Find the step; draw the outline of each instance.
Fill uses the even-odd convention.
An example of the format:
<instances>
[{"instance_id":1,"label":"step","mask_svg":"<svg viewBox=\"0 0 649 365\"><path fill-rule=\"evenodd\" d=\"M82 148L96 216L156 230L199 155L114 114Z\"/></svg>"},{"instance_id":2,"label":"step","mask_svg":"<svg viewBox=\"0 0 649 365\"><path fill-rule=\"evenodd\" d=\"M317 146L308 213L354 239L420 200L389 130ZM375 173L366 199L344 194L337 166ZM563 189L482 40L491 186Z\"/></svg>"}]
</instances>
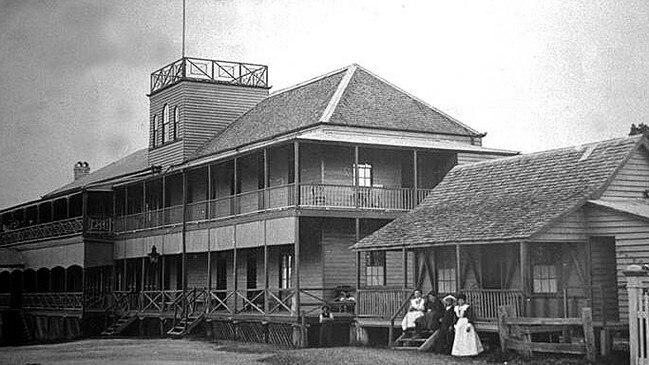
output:
<instances>
[{"instance_id":1,"label":"step","mask_svg":"<svg viewBox=\"0 0 649 365\"><path fill-rule=\"evenodd\" d=\"M417 351L418 349L418 347L393 347L390 349L394 350L407 351Z\"/></svg>"}]
</instances>

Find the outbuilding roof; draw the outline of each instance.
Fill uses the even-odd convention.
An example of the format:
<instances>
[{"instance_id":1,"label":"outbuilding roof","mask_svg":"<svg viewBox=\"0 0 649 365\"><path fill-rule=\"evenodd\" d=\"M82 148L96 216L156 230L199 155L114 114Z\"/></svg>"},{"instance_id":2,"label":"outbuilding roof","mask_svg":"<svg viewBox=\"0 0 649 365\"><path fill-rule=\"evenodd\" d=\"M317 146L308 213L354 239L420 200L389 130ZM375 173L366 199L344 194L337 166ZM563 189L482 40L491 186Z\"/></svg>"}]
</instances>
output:
<instances>
[{"instance_id":1,"label":"outbuilding roof","mask_svg":"<svg viewBox=\"0 0 649 365\"><path fill-rule=\"evenodd\" d=\"M644 142L642 136L633 136L577 146L481 162L454 167L443 180L418 207L398 218L354 245L353 249L368 249L469 242L473 243L516 240L529 238L582 205L589 199L595 199L639 145Z\"/></svg>"},{"instance_id":2,"label":"outbuilding roof","mask_svg":"<svg viewBox=\"0 0 649 365\"><path fill-rule=\"evenodd\" d=\"M239 147L259 141L268 140L278 136L320 124L339 125L358 127L433 133L452 135L481 136L481 134L359 66L354 64L304 83L275 93L259 103L198 149L194 156L195 158Z\"/></svg>"}]
</instances>

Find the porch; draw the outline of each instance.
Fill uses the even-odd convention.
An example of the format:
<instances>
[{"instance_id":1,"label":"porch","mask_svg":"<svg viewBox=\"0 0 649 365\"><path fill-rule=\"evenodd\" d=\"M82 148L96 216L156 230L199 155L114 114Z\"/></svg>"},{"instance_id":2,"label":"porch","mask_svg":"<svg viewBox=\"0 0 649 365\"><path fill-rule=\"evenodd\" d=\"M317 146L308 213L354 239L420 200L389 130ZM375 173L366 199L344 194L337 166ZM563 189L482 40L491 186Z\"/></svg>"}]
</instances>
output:
<instances>
[{"instance_id":1,"label":"porch","mask_svg":"<svg viewBox=\"0 0 649 365\"><path fill-rule=\"evenodd\" d=\"M615 256L600 255L599 252L614 249L614 242L605 242L600 238L590 242L572 243L523 242L486 245L468 245L438 246L405 250L401 250L405 265L411 265L414 275L412 282L405 281L401 288L369 287L363 284L358 292L357 315L362 326L397 327L408 306L414 288L427 292L437 293L439 299L447 294L464 293L475 314L478 328L487 331L497 331L498 307L510 306L515 317L579 318L583 307L592 307L594 322L600 326L616 326L620 324L618 316L616 275L614 262ZM378 270L386 272L380 257L385 251L366 251L359 254L365 256L365 265L359 270L358 275L368 277ZM613 264L599 261L603 260L613 260ZM360 280L366 282L374 279Z\"/></svg>"}]
</instances>

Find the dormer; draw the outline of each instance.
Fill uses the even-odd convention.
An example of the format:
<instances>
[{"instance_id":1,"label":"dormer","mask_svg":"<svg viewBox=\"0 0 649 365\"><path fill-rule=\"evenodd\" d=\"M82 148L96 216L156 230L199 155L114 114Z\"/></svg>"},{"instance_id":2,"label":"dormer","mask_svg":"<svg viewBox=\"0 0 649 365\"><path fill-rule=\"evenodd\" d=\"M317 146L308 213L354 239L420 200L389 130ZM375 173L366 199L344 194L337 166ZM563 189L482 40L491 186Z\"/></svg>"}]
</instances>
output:
<instances>
[{"instance_id":1,"label":"dormer","mask_svg":"<svg viewBox=\"0 0 649 365\"><path fill-rule=\"evenodd\" d=\"M219 133L238 118L268 96L268 66L253 64L192 58L183 58L152 73L149 97L150 105L150 126L148 164L153 165L161 165L165 167L181 163L189 157L210 138Z\"/></svg>"}]
</instances>

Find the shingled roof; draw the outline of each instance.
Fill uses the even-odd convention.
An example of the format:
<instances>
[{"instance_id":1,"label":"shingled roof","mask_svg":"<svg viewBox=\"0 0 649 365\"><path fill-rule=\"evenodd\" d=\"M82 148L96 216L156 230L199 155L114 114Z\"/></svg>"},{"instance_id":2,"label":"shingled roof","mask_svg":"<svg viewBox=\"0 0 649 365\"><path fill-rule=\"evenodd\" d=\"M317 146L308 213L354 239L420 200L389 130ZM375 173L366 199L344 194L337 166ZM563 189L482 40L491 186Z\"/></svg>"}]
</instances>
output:
<instances>
[{"instance_id":1,"label":"shingled roof","mask_svg":"<svg viewBox=\"0 0 649 365\"><path fill-rule=\"evenodd\" d=\"M259 103L198 149L194 156L195 158L238 147L259 141L268 140L278 136L320 124L336 125L458 135L477 136L481 134L371 73L358 65L352 65L276 93Z\"/></svg>"},{"instance_id":2,"label":"shingled roof","mask_svg":"<svg viewBox=\"0 0 649 365\"><path fill-rule=\"evenodd\" d=\"M393 221L354 245L353 249L367 249L470 242L475 243L527 239L591 199L597 199L610 180L643 140L640 135L584 145L493 160L455 167L418 207Z\"/></svg>"},{"instance_id":3,"label":"shingled roof","mask_svg":"<svg viewBox=\"0 0 649 365\"><path fill-rule=\"evenodd\" d=\"M66 192L75 190L98 182L103 181L120 176L137 172L148 168L148 151L146 147L130 154L91 173L87 175L46 194L43 198L47 198Z\"/></svg>"}]
</instances>

